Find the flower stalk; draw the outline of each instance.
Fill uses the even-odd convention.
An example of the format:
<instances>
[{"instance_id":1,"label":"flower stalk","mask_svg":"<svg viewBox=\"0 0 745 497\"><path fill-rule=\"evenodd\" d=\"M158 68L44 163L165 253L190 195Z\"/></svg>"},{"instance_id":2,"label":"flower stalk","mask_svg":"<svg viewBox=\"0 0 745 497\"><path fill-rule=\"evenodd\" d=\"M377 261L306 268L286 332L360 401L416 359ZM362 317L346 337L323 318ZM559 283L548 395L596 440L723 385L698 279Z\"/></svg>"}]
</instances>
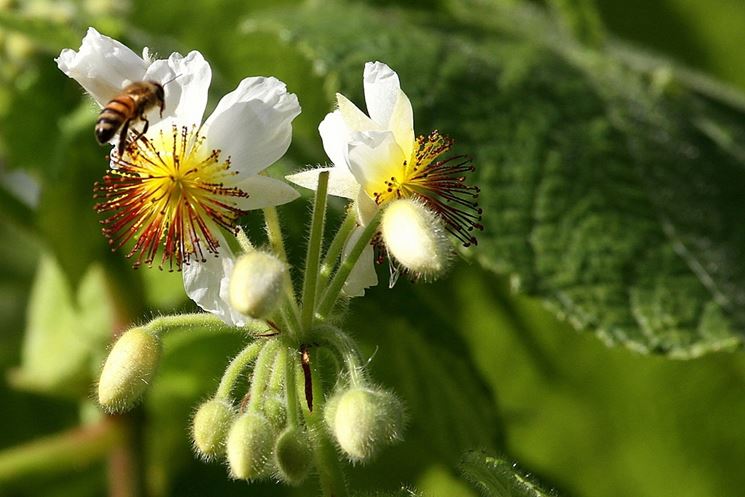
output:
<instances>
[{"instance_id":1,"label":"flower stalk","mask_svg":"<svg viewBox=\"0 0 745 497\"><path fill-rule=\"evenodd\" d=\"M287 271L284 282L283 302L281 305L281 314L288 332L291 336L296 337L299 335L300 325L300 310L296 300L295 292L289 270ZM268 207L263 210L266 231L269 242L273 252L284 262L288 262L279 216L276 207Z\"/></svg>"},{"instance_id":2,"label":"flower stalk","mask_svg":"<svg viewBox=\"0 0 745 497\"><path fill-rule=\"evenodd\" d=\"M319 289L326 285L336 265L345 243L349 237L356 225L355 215L352 209L348 209L347 213L343 221L333 239L325 255L320 269L317 287Z\"/></svg>"},{"instance_id":3,"label":"flower stalk","mask_svg":"<svg viewBox=\"0 0 745 497\"><path fill-rule=\"evenodd\" d=\"M311 443L320 484L322 492L325 497L347 497L348 493L341 465L334 446L324 425L323 408L323 391L317 360L311 364L311 379L313 387L313 396L317 399L312 412L305 405L302 409L305 422L311 434Z\"/></svg>"},{"instance_id":4,"label":"flower stalk","mask_svg":"<svg viewBox=\"0 0 745 497\"><path fill-rule=\"evenodd\" d=\"M366 246L369 245L378 228L380 213L377 211L373 218L366 227L350 251L348 255L342 262L331 280L328 287L322 296L316 310L317 315L319 319L325 319L329 314L337 300L344 284Z\"/></svg>"},{"instance_id":5,"label":"flower stalk","mask_svg":"<svg viewBox=\"0 0 745 497\"><path fill-rule=\"evenodd\" d=\"M325 219L329 172L324 172L319 175L318 187L316 191L312 216L310 236L308 243L303 284L303 302L301 318L301 323L304 335L311 328L313 321L316 297L316 284L318 280L321 251Z\"/></svg>"},{"instance_id":6,"label":"flower stalk","mask_svg":"<svg viewBox=\"0 0 745 497\"><path fill-rule=\"evenodd\" d=\"M255 341L250 344L241 351L229 364L224 373L217 390L215 397L220 399L229 400L234 389L235 385L243 373L253 362L266 345L266 341Z\"/></svg>"}]
</instances>

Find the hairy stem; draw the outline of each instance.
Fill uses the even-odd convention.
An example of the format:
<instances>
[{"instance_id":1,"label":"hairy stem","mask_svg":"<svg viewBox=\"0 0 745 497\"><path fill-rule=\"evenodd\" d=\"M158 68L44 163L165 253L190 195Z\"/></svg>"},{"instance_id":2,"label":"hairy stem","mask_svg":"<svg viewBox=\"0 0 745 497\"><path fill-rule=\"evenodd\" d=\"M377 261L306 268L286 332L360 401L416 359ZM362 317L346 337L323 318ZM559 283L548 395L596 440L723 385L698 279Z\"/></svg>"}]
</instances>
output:
<instances>
[{"instance_id":1,"label":"hairy stem","mask_svg":"<svg viewBox=\"0 0 745 497\"><path fill-rule=\"evenodd\" d=\"M285 388L287 403L287 418L288 426L295 427L299 425L298 408L298 403L296 381L297 362L296 361L296 351L287 347L285 352L287 356L285 364L285 381L286 383Z\"/></svg>"},{"instance_id":2,"label":"hairy stem","mask_svg":"<svg viewBox=\"0 0 745 497\"><path fill-rule=\"evenodd\" d=\"M335 327L331 326L324 326L319 331L318 337L321 342L329 345L331 350L340 358L349 376L349 381L352 386L359 386L364 384L364 370L362 357L356 344L347 334Z\"/></svg>"},{"instance_id":3,"label":"hairy stem","mask_svg":"<svg viewBox=\"0 0 745 497\"><path fill-rule=\"evenodd\" d=\"M229 400L232 392L239 378L248 367L256 358L267 342L263 341L257 341L250 344L241 351L229 364L224 373L217 390L215 397L220 399Z\"/></svg>"},{"instance_id":4,"label":"hairy stem","mask_svg":"<svg viewBox=\"0 0 745 497\"><path fill-rule=\"evenodd\" d=\"M281 306L281 310L282 316L289 333L294 336L298 335L300 331L300 311L297 302L291 276L288 270L284 279L284 285L283 302ZM263 209L265 220L265 225L268 239L273 252L284 262L287 262L287 255L285 247L279 217L276 208L272 207Z\"/></svg>"},{"instance_id":5,"label":"hairy stem","mask_svg":"<svg viewBox=\"0 0 745 497\"><path fill-rule=\"evenodd\" d=\"M348 493L342 469L334 446L323 423L323 389L317 361L311 361L311 377L313 388L313 395L316 400L312 412L305 406L301 409L310 432L314 456L323 497L347 497Z\"/></svg>"},{"instance_id":6,"label":"hairy stem","mask_svg":"<svg viewBox=\"0 0 745 497\"><path fill-rule=\"evenodd\" d=\"M363 232L356 242L347 256L342 262L321 299L317 309L317 313L320 319L327 317L337 300L344 284L365 247L371 242L373 236L377 230L380 217L380 212L378 212L365 228Z\"/></svg>"},{"instance_id":7,"label":"hairy stem","mask_svg":"<svg viewBox=\"0 0 745 497\"><path fill-rule=\"evenodd\" d=\"M227 329L234 329L227 326L219 317L209 313L192 313L188 314L181 314L156 317L143 327L148 331L159 337L170 332L181 329L200 328L204 328L217 331ZM258 332L264 329L265 325L260 326L257 322L256 327Z\"/></svg>"},{"instance_id":8,"label":"hairy stem","mask_svg":"<svg viewBox=\"0 0 745 497\"><path fill-rule=\"evenodd\" d=\"M320 269L317 287L317 294L320 294L320 289L324 288L328 282L328 280L336 266L337 261L342 251L344 244L349 237L356 225L355 213L353 209L349 209L343 221L333 239L325 255Z\"/></svg>"},{"instance_id":9,"label":"hairy stem","mask_svg":"<svg viewBox=\"0 0 745 497\"><path fill-rule=\"evenodd\" d=\"M316 283L318 279L321 249L325 221L327 194L329 175L328 170L319 175L314 202L310 235L307 249L306 262L303 283L301 323L304 334L312 327L315 307L316 291Z\"/></svg>"}]
</instances>

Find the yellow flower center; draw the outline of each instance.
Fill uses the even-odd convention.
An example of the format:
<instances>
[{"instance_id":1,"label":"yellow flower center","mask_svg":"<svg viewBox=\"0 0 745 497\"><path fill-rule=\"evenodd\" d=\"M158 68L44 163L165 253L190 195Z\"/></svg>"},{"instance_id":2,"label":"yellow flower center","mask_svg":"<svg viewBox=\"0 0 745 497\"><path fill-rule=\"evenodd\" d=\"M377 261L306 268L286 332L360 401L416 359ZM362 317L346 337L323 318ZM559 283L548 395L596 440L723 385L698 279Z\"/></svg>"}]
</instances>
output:
<instances>
[{"instance_id":1,"label":"yellow flower center","mask_svg":"<svg viewBox=\"0 0 745 497\"><path fill-rule=\"evenodd\" d=\"M479 191L478 187L465 184L465 174L474 170L471 160L463 155L455 156L439 160L440 156L451 150L454 141L435 130L427 136L420 136L416 139L411 158L393 166L402 173L400 177L392 176L385 181L384 188L372 193L372 197L379 206L396 199L407 198L418 198L441 218L449 232L462 242L464 246L474 245L478 242L471 232L475 229L482 230L481 217L482 211L477 202Z\"/></svg>"},{"instance_id":2,"label":"yellow flower center","mask_svg":"<svg viewBox=\"0 0 745 497\"><path fill-rule=\"evenodd\" d=\"M236 172L230 170L230 159L220 160L220 150L204 150L204 137L198 135L196 128L173 126L171 135L161 130L153 139L143 136L130 142L122 156L114 159L116 168L104 177L103 184L96 184L96 195L106 200L96 205L97 211L113 213L104 222L103 232L115 250L131 239L136 240L127 257L138 254L135 267L143 263L151 266L162 245L161 268L165 261L169 261L169 269L180 269L182 263L188 263L192 256L203 261L207 252L217 254L220 243L212 231L220 227L235 232L238 218L246 212L236 206L236 198L248 196L240 188L224 186L234 180Z\"/></svg>"}]
</instances>

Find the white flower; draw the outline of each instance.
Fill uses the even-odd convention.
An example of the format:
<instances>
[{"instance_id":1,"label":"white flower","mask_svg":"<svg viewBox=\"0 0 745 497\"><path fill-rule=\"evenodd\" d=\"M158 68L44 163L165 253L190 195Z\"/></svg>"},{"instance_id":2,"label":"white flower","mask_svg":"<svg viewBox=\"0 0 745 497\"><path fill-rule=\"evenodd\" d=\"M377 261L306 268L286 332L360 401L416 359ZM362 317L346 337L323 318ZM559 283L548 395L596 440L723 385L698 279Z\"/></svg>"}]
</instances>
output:
<instances>
[{"instance_id":1,"label":"white flower","mask_svg":"<svg viewBox=\"0 0 745 497\"><path fill-rule=\"evenodd\" d=\"M298 193L286 183L258 174L283 155L289 146L292 132L291 122L301 112L296 96L287 92L284 83L272 77L252 77L242 80L237 88L223 97L209 117L202 123L211 77L211 68L199 52L193 51L185 57L173 53L167 60L150 61L147 54L142 58L120 43L90 28L79 51L63 50L57 60L59 68L81 84L101 106L124 86L134 81L150 79L160 82L176 79L165 85L165 111L161 121L157 111L152 114L148 133L128 143L122 157L114 157L113 168L96 189L99 198L103 198L97 209L111 214L104 222L104 232L114 248L135 239L129 256L137 254L136 263L151 265L160 251L160 266L167 262L170 268L183 268L187 293L203 308L211 311L225 305L227 290L212 271L231 273L233 258L222 231L235 232L238 218L250 210L279 205L297 199Z\"/></svg>"},{"instance_id":2,"label":"white flower","mask_svg":"<svg viewBox=\"0 0 745 497\"><path fill-rule=\"evenodd\" d=\"M452 148L452 141L435 131L425 136L415 137L412 106L407 96L401 89L398 75L388 66L380 62L369 62L365 65L363 79L368 116L341 94L337 94L338 109L327 115L319 127L325 150L333 165L329 167L311 169L286 177L292 182L307 188L316 189L319 172L329 171L329 194L354 199L360 226L366 225L379 207L393 200L401 198L417 198L441 219L447 230L465 245L475 244L475 239L470 232L474 229L480 229L480 210L476 202L478 188L463 184L465 173L473 170L470 160L462 156L439 159ZM365 277L369 283L373 272L371 251L365 260L361 259L355 267L356 277L347 281L359 290Z\"/></svg>"},{"instance_id":3,"label":"white flower","mask_svg":"<svg viewBox=\"0 0 745 497\"><path fill-rule=\"evenodd\" d=\"M84 38L79 51L65 48L55 60L60 70L80 84L102 108L125 87L132 82L150 80L165 83L165 106L163 114L164 119L175 117L183 124L200 124L207 101L207 93L211 78L211 68L199 52L193 51L184 56L174 52L168 59L153 60L145 47L142 58L120 42L101 34L91 27ZM152 126L161 120L158 109L147 114L148 120Z\"/></svg>"}]
</instances>

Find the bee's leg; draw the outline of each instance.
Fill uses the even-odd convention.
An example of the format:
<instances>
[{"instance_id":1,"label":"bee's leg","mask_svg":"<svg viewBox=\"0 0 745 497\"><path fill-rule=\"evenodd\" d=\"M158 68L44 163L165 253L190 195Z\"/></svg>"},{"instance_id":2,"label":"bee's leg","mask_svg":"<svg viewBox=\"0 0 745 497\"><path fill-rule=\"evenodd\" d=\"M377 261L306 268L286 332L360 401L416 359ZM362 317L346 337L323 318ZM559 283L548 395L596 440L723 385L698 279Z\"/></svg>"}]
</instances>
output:
<instances>
[{"instance_id":1,"label":"bee's leg","mask_svg":"<svg viewBox=\"0 0 745 497\"><path fill-rule=\"evenodd\" d=\"M136 134L132 141L135 142L145 135L149 128L149 122L144 116L140 116L140 120L144 122L143 128L141 131Z\"/></svg>"},{"instance_id":2,"label":"bee's leg","mask_svg":"<svg viewBox=\"0 0 745 497\"><path fill-rule=\"evenodd\" d=\"M162 101L159 104L160 112L160 116L161 118L164 116L162 116L164 109L165 105L164 101Z\"/></svg>"},{"instance_id":3,"label":"bee's leg","mask_svg":"<svg viewBox=\"0 0 745 497\"><path fill-rule=\"evenodd\" d=\"M121 129L119 136L119 141L117 150L118 152L118 158L121 158L123 155L124 149L127 142L127 137L129 129L130 120L126 120Z\"/></svg>"}]
</instances>

